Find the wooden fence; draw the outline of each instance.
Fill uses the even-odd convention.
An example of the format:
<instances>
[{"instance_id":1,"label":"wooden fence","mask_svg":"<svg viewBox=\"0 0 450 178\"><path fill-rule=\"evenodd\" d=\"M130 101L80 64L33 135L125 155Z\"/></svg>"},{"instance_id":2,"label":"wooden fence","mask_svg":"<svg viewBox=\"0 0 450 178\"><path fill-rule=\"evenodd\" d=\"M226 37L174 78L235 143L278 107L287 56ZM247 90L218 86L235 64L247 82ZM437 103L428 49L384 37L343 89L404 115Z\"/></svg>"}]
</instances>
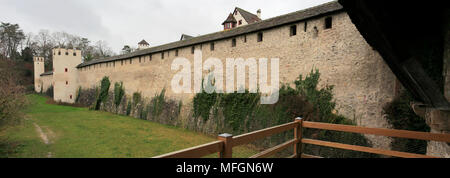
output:
<instances>
[{"instance_id":1,"label":"wooden fence","mask_svg":"<svg viewBox=\"0 0 450 178\"><path fill-rule=\"evenodd\" d=\"M307 128L346 132L364 134L384 136L402 138L444 142L450 143L450 134L439 134L433 133L398 130L375 128L368 128L357 126L340 125L324 123L310 122L303 121L301 118L297 118L294 122L289 123L261 130L234 137L230 134L223 134L218 136L218 141L170 153L155 157L153 158L200 158L214 153L218 153L220 158L232 158L232 148L241 145L248 144L253 141L267 137L279 133L294 130L294 139L288 141L279 145L252 156L249 158L263 158L271 156L288 147L293 145L294 147L293 155L288 158L320 158L319 156L309 155L302 153L302 144L308 144L322 146L341 149L384 155L403 158L436 158L432 156L410 153L388 150L366 147L318 140L303 138L302 135L302 129Z\"/></svg>"}]
</instances>

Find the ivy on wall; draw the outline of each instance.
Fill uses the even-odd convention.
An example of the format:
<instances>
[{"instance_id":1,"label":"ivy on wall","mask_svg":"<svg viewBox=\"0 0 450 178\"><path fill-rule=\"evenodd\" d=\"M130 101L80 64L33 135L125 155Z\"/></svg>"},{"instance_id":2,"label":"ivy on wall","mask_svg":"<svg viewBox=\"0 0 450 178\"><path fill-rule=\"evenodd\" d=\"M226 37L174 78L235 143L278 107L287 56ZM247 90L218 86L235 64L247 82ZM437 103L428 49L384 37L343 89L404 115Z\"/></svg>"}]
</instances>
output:
<instances>
[{"instance_id":1,"label":"ivy on wall","mask_svg":"<svg viewBox=\"0 0 450 178\"><path fill-rule=\"evenodd\" d=\"M342 116L333 113L336 105L333 98L333 86L326 86L318 90L318 85L320 78L320 72L317 70L312 70L304 79L302 75L294 82L294 87L285 83L280 89L279 94L279 101L273 105L261 105L260 102L261 93L232 93L227 94L219 93L213 93L209 94L204 92L196 94L193 101L193 116L196 118L201 118L205 121L215 118L224 118L225 130L229 130L236 135L291 122L297 117L301 117L305 120L319 122L324 122L338 124L355 125L352 121ZM304 131L304 137L349 144L356 144L362 146L371 146L370 142L361 134L345 133L329 131L325 131L309 129ZM339 150L311 145L304 146L306 153L312 154L325 157L375 157L370 154L343 150ZM273 146L285 142L292 137L293 132L288 132L273 136L264 142L259 143L260 146L265 146L269 144Z\"/></svg>"},{"instance_id":2,"label":"ivy on wall","mask_svg":"<svg viewBox=\"0 0 450 178\"><path fill-rule=\"evenodd\" d=\"M108 96L110 86L110 82L109 77L105 76L101 81L100 91L99 89L97 97L94 107L95 110L99 110L102 102L105 102Z\"/></svg>"},{"instance_id":3,"label":"ivy on wall","mask_svg":"<svg viewBox=\"0 0 450 178\"><path fill-rule=\"evenodd\" d=\"M426 132L430 132L430 127L426 124L425 119L415 114L410 105L410 103L414 100L411 94L405 90L399 96L389 103L384 107L384 111L387 117L387 121L392 125L394 129L415 131ZM394 138L391 144L393 150L406 152L410 152L420 154L426 154L427 141L417 140L412 139Z\"/></svg>"}]
</instances>

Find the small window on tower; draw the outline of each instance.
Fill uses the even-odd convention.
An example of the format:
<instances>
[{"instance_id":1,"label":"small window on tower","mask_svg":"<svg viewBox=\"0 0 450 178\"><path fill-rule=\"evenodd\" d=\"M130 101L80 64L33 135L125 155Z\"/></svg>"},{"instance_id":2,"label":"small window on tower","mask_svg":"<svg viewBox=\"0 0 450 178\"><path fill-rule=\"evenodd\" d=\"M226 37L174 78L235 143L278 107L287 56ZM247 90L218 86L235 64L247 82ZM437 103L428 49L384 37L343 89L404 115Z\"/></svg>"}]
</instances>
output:
<instances>
[{"instance_id":1,"label":"small window on tower","mask_svg":"<svg viewBox=\"0 0 450 178\"><path fill-rule=\"evenodd\" d=\"M195 50L195 46L194 45L191 49L191 54L194 54Z\"/></svg>"},{"instance_id":2,"label":"small window on tower","mask_svg":"<svg viewBox=\"0 0 450 178\"><path fill-rule=\"evenodd\" d=\"M69 55L69 53L67 52L65 52L65 55Z\"/></svg>"},{"instance_id":3,"label":"small window on tower","mask_svg":"<svg viewBox=\"0 0 450 178\"><path fill-rule=\"evenodd\" d=\"M290 36L295 36L297 33L297 25L294 25L290 27Z\"/></svg>"},{"instance_id":4,"label":"small window on tower","mask_svg":"<svg viewBox=\"0 0 450 178\"><path fill-rule=\"evenodd\" d=\"M65 68L65 72L68 72L68 70L69 69Z\"/></svg>"},{"instance_id":5,"label":"small window on tower","mask_svg":"<svg viewBox=\"0 0 450 178\"><path fill-rule=\"evenodd\" d=\"M164 59L164 52L162 52L161 55L161 59Z\"/></svg>"},{"instance_id":6,"label":"small window on tower","mask_svg":"<svg viewBox=\"0 0 450 178\"><path fill-rule=\"evenodd\" d=\"M72 95L70 95L70 99L72 99Z\"/></svg>"},{"instance_id":7,"label":"small window on tower","mask_svg":"<svg viewBox=\"0 0 450 178\"><path fill-rule=\"evenodd\" d=\"M244 36L244 43L248 42L247 41L247 38L245 34Z\"/></svg>"},{"instance_id":8,"label":"small window on tower","mask_svg":"<svg viewBox=\"0 0 450 178\"><path fill-rule=\"evenodd\" d=\"M175 52L175 56L178 56L178 49L176 49Z\"/></svg>"},{"instance_id":9,"label":"small window on tower","mask_svg":"<svg viewBox=\"0 0 450 178\"><path fill-rule=\"evenodd\" d=\"M66 81L66 85L68 85L68 81Z\"/></svg>"},{"instance_id":10,"label":"small window on tower","mask_svg":"<svg viewBox=\"0 0 450 178\"><path fill-rule=\"evenodd\" d=\"M325 20L325 29L331 29L332 27L332 17L327 17Z\"/></svg>"},{"instance_id":11,"label":"small window on tower","mask_svg":"<svg viewBox=\"0 0 450 178\"><path fill-rule=\"evenodd\" d=\"M262 42L263 40L263 33L261 32L259 32L257 36L257 42Z\"/></svg>"},{"instance_id":12,"label":"small window on tower","mask_svg":"<svg viewBox=\"0 0 450 178\"><path fill-rule=\"evenodd\" d=\"M139 57L139 63L141 63L141 57Z\"/></svg>"},{"instance_id":13,"label":"small window on tower","mask_svg":"<svg viewBox=\"0 0 450 178\"><path fill-rule=\"evenodd\" d=\"M59 50L58 55L61 55L61 52Z\"/></svg>"},{"instance_id":14,"label":"small window on tower","mask_svg":"<svg viewBox=\"0 0 450 178\"><path fill-rule=\"evenodd\" d=\"M232 39L232 47L236 47L236 39Z\"/></svg>"},{"instance_id":15,"label":"small window on tower","mask_svg":"<svg viewBox=\"0 0 450 178\"><path fill-rule=\"evenodd\" d=\"M215 47L214 45L215 45L213 41L210 45L210 50L213 51L214 51Z\"/></svg>"},{"instance_id":16,"label":"small window on tower","mask_svg":"<svg viewBox=\"0 0 450 178\"><path fill-rule=\"evenodd\" d=\"M242 25L242 20L239 20L239 25Z\"/></svg>"},{"instance_id":17,"label":"small window on tower","mask_svg":"<svg viewBox=\"0 0 450 178\"><path fill-rule=\"evenodd\" d=\"M308 31L307 30L307 25L308 27L307 21L305 21L304 26L304 32Z\"/></svg>"}]
</instances>

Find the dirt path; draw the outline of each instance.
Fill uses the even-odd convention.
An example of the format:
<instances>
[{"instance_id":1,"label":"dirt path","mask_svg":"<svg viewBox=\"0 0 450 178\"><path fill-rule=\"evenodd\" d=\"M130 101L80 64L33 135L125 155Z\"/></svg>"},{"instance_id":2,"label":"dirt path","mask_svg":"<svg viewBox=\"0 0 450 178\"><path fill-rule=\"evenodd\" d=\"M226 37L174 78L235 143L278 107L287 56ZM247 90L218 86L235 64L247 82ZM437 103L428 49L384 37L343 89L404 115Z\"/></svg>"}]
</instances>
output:
<instances>
[{"instance_id":1,"label":"dirt path","mask_svg":"<svg viewBox=\"0 0 450 178\"><path fill-rule=\"evenodd\" d=\"M50 141L48 135L44 133L40 126L38 124L34 123L33 124L35 127L37 132L44 143L48 145L49 143L50 145ZM47 157L50 158L52 157L52 153L50 152L48 152ZM51 132L51 130L48 129L46 130Z\"/></svg>"},{"instance_id":2,"label":"dirt path","mask_svg":"<svg viewBox=\"0 0 450 178\"><path fill-rule=\"evenodd\" d=\"M46 134L42 131L41 127L35 123L33 123L36 129L36 130L41 138L45 144L49 144L50 143L48 138Z\"/></svg>"}]
</instances>

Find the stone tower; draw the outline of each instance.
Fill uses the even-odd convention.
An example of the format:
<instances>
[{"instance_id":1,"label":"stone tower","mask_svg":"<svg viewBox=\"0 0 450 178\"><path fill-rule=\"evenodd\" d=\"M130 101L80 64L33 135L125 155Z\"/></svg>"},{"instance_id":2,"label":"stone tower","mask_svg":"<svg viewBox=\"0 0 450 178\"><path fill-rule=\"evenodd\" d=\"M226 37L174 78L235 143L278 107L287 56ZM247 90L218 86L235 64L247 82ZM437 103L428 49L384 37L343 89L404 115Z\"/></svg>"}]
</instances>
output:
<instances>
[{"instance_id":1,"label":"stone tower","mask_svg":"<svg viewBox=\"0 0 450 178\"><path fill-rule=\"evenodd\" d=\"M53 54L53 65L54 71L53 70L54 91L54 100L66 103L74 103L75 101L76 93L79 86L78 81L78 71L76 67L78 65L82 62L81 50L60 48L56 48L52 50Z\"/></svg>"},{"instance_id":2,"label":"stone tower","mask_svg":"<svg viewBox=\"0 0 450 178\"><path fill-rule=\"evenodd\" d=\"M34 65L34 83L35 91L39 93L40 92L42 92L43 83L42 83L40 75L45 72L44 65L44 58L42 57L33 57Z\"/></svg>"}]
</instances>

